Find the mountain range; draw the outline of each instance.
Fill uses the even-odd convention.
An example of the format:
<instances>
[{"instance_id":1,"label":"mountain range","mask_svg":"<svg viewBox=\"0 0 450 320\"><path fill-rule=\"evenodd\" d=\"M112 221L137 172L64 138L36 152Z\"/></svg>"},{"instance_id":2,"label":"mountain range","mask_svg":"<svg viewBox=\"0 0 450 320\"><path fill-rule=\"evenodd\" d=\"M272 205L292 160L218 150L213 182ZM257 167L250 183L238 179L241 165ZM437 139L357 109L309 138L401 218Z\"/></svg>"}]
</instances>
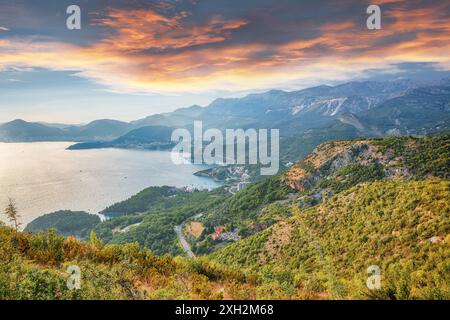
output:
<instances>
[{"instance_id":1,"label":"mountain range","mask_svg":"<svg viewBox=\"0 0 450 320\"><path fill-rule=\"evenodd\" d=\"M371 135L375 136L405 134L426 134L449 128L450 112L450 80L444 79L437 83L425 84L410 80L400 80L379 82L373 81L350 82L336 86L320 86L292 92L273 90L263 93L251 94L241 98L217 99L206 107L194 106L178 109L172 112L154 115L128 123L114 120L97 120L85 125L54 125L42 123L33 123L17 120L0 125L0 141L16 142L23 141L53 141L112 142L98 146L123 147L146 147L148 140L155 141L153 130L160 131L161 127L176 128L181 127L191 129L195 120L202 120L204 128L278 128L283 138L299 135L319 135L322 129L338 126L345 131L352 130L355 135ZM129 132L134 138L127 145L127 137L120 138ZM95 143L75 147L96 147ZM143 127L151 128L130 133L130 132ZM165 134L161 142L167 143ZM141 139L142 145L136 142Z\"/></svg>"},{"instance_id":2,"label":"mountain range","mask_svg":"<svg viewBox=\"0 0 450 320\"><path fill-rule=\"evenodd\" d=\"M74 125L33 123L17 120L0 125L0 141L12 142L33 141L72 141L77 142L67 148L71 150L106 148L116 148L158 150L170 150L174 145L170 138L174 128L185 128L192 131L194 121L201 120L204 128L218 128L222 130L229 128L280 128L280 163L281 169L304 157L322 143L335 140L404 135L423 135L439 132L444 132L450 129L450 79L443 79L438 82L424 83L410 80L349 82L338 86L320 86L292 92L273 90L263 93L251 94L241 98L217 99L206 107L194 106L179 109L172 112L154 115L131 122L125 122L105 119L97 120L85 125ZM222 181L238 181L243 179L229 166L208 169L198 174ZM256 165L249 165L244 168L250 181L260 179L260 168Z\"/></svg>"},{"instance_id":3,"label":"mountain range","mask_svg":"<svg viewBox=\"0 0 450 320\"><path fill-rule=\"evenodd\" d=\"M85 125L66 125L60 124L56 125L43 123L37 123L27 122L21 119L17 119L10 122L0 125L0 141L9 142L23 142L46 141L87 141L91 140L98 141L111 140L130 131L134 127L126 122L106 119L102 120L97 120Z\"/></svg>"}]
</instances>

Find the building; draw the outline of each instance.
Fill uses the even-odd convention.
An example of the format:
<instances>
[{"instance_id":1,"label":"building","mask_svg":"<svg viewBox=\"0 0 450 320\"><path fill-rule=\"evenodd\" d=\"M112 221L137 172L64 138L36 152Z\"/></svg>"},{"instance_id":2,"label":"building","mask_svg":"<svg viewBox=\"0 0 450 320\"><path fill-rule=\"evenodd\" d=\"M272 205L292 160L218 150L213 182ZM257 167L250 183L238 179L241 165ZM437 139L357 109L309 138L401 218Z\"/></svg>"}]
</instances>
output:
<instances>
[{"instance_id":1,"label":"building","mask_svg":"<svg viewBox=\"0 0 450 320\"><path fill-rule=\"evenodd\" d=\"M241 240L241 238L238 234L238 229L236 229L230 232L222 232L226 229L225 228L224 226L220 226L215 228L215 232L211 234L210 235L213 240L217 240L232 241L237 241Z\"/></svg>"},{"instance_id":2,"label":"building","mask_svg":"<svg viewBox=\"0 0 450 320\"><path fill-rule=\"evenodd\" d=\"M238 183L237 186L237 191L240 191L246 188L249 183L250 182L246 182L242 181Z\"/></svg>"},{"instance_id":3,"label":"building","mask_svg":"<svg viewBox=\"0 0 450 320\"><path fill-rule=\"evenodd\" d=\"M213 240L217 240L221 238L222 237L222 233L225 228L224 226L218 226L214 228L215 232L210 234L210 235Z\"/></svg>"}]
</instances>

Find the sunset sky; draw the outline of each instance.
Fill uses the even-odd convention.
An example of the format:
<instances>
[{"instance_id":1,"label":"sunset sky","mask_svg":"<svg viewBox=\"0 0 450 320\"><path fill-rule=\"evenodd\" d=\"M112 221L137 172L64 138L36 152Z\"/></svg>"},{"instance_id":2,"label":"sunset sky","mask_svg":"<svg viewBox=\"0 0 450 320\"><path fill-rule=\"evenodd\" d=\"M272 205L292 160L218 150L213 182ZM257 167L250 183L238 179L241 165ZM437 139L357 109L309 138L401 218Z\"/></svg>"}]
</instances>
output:
<instances>
[{"instance_id":1,"label":"sunset sky","mask_svg":"<svg viewBox=\"0 0 450 320\"><path fill-rule=\"evenodd\" d=\"M450 69L450 1L380 0L375 1L347 0L338 1L264 0L177 0L155 1L124 0L120 1L93 0L13 1L0 0L0 122L21 118L32 121L78 123L100 118L131 120L155 113L171 111L176 108L196 104L205 105L217 97L241 96L247 93L273 89L293 90L320 84L332 84L354 79L382 79L413 76L427 78L438 77ZM371 4L380 5L382 12L382 30L368 30L366 26L366 9ZM82 30L67 30L66 25L66 8L73 3L81 7Z\"/></svg>"}]
</instances>

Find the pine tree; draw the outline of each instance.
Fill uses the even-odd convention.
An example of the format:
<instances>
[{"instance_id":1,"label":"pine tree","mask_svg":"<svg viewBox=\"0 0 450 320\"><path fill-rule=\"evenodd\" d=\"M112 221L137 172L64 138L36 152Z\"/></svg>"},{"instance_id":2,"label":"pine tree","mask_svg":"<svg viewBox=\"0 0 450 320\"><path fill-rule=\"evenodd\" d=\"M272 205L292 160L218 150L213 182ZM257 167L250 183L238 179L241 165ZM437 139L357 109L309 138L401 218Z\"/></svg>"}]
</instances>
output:
<instances>
[{"instance_id":1,"label":"pine tree","mask_svg":"<svg viewBox=\"0 0 450 320\"><path fill-rule=\"evenodd\" d=\"M99 248L102 246L102 242L97 236L94 230L91 230L90 235L90 242L94 247Z\"/></svg>"},{"instance_id":2,"label":"pine tree","mask_svg":"<svg viewBox=\"0 0 450 320\"><path fill-rule=\"evenodd\" d=\"M10 198L7 206L4 213L7 217L7 218L14 227L17 232L21 224L19 220L20 216L18 213L18 211L14 200Z\"/></svg>"}]
</instances>

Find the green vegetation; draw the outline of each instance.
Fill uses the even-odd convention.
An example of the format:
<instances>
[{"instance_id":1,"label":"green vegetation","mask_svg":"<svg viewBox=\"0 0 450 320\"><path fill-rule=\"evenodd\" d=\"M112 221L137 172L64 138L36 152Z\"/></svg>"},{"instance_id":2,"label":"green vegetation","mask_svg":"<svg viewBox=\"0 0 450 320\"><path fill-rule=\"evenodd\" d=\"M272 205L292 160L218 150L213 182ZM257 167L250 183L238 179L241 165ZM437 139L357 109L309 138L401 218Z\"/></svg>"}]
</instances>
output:
<instances>
[{"instance_id":1,"label":"green vegetation","mask_svg":"<svg viewBox=\"0 0 450 320\"><path fill-rule=\"evenodd\" d=\"M313 128L299 135L295 135L281 138L280 145L280 160L284 163L297 161L302 159L315 149L319 145L322 143L338 140L344 140L353 139L361 136L361 135L356 128L350 125L342 123L337 120L330 122L325 128Z\"/></svg>"},{"instance_id":2,"label":"green vegetation","mask_svg":"<svg viewBox=\"0 0 450 320\"><path fill-rule=\"evenodd\" d=\"M197 214L205 212L210 208L216 206L224 200L228 195L221 189L217 189L213 191L196 191L188 192L173 188L167 187L153 187L147 189L135 196L113 207L114 212L132 212L146 210L142 213L137 215L130 215L112 219L97 225L95 231L103 241L113 243L122 243L137 242L142 246L146 246L156 254L161 255L168 253L175 255L184 253L179 245L173 226L180 224L185 220ZM125 232L122 232L124 228L131 225L136 225Z\"/></svg>"},{"instance_id":3,"label":"green vegetation","mask_svg":"<svg viewBox=\"0 0 450 320\"><path fill-rule=\"evenodd\" d=\"M88 238L91 230L100 222L100 218L96 215L91 214L84 212L62 211L57 211L57 212L46 214L37 218L27 225L24 231L27 232L37 233L40 231L45 231L51 229L55 229L60 234L66 236L71 235L80 238Z\"/></svg>"},{"instance_id":4,"label":"green vegetation","mask_svg":"<svg viewBox=\"0 0 450 320\"><path fill-rule=\"evenodd\" d=\"M206 253L211 251L214 244L207 240L207 234L211 232L216 225L226 224L230 230L237 226L243 227L248 226L257 221L258 212L263 206L281 199L285 199L289 189L277 176L257 182L241 192L234 195L226 192L221 188L211 191L198 191L188 192L170 187L150 187L127 200L105 209L103 213L115 218L96 225L95 230L99 237L106 243L123 243L136 242L151 249L154 253L160 255L168 253L174 255L178 255L183 253L173 228L193 216L199 214L203 215L202 221L206 222L206 231L201 238L196 241L195 248L197 253ZM126 226L133 226L128 230ZM272 218L271 224L275 222Z\"/></svg>"},{"instance_id":5,"label":"green vegetation","mask_svg":"<svg viewBox=\"0 0 450 320\"><path fill-rule=\"evenodd\" d=\"M254 220L262 207L275 201L285 199L290 190L284 183L279 176L273 176L257 182L247 187L247 188L231 197L215 212L213 220L218 224L228 223L241 224L245 224L245 220Z\"/></svg>"},{"instance_id":6,"label":"green vegetation","mask_svg":"<svg viewBox=\"0 0 450 320\"><path fill-rule=\"evenodd\" d=\"M205 230L201 236L197 239L190 239L193 251L198 254L208 254L216 248L216 243L212 241L208 235L214 231L214 227L224 225L226 230L231 231L237 228L240 235L245 237L258 231L261 226L267 227L276 222L281 215L277 212L275 216L270 208L279 201L284 201L291 190L282 180L280 175L255 182L243 190L219 202L214 206L210 206L206 208L205 213L199 220L204 224ZM284 217L289 216L287 212Z\"/></svg>"},{"instance_id":7,"label":"green vegetation","mask_svg":"<svg viewBox=\"0 0 450 320\"><path fill-rule=\"evenodd\" d=\"M450 232L449 135L421 138L401 137L352 141L338 141L322 145L310 155L283 174L258 181L232 196L222 188L211 191L188 191L170 187L151 187L124 201L104 210L111 219L102 223L85 213L60 212L44 216L27 226L27 231L50 230L46 233L26 234L0 225L0 299L189 299L193 298L206 299L312 299L344 298L395 299L450 299ZM194 219L206 226L199 238L189 237L196 255L211 254L190 260L171 256L183 254L173 227ZM236 242L214 240L208 235L219 225L224 225L226 231L238 230L243 240ZM81 290L67 290L68 265L77 265L82 269L83 285ZM380 266L382 279L379 291L366 288L367 268L372 265ZM60 236L55 232L74 235L89 241L83 242Z\"/></svg>"},{"instance_id":8,"label":"green vegetation","mask_svg":"<svg viewBox=\"0 0 450 320\"><path fill-rule=\"evenodd\" d=\"M381 139L371 139L348 141L337 141L324 144L320 146L303 160L294 165L285 175L287 183L292 187L298 190L303 203L302 207L315 205L335 194L364 182L369 182L386 179L401 178L407 179L442 178L448 179L450 170L450 141L448 133L443 135L428 136L423 138L403 137L392 137Z\"/></svg>"},{"instance_id":9,"label":"green vegetation","mask_svg":"<svg viewBox=\"0 0 450 320\"><path fill-rule=\"evenodd\" d=\"M269 297L326 298L362 298L367 297L389 299L450 299L450 223L449 182L442 180L411 181L391 180L359 185L343 192L320 205L302 211L294 206L295 215L251 237L215 252L211 257L219 262L241 267L246 272L258 272L262 282L261 287L269 288ZM372 291L365 288L366 270L370 265L379 265L382 271L382 290Z\"/></svg>"},{"instance_id":10,"label":"green vegetation","mask_svg":"<svg viewBox=\"0 0 450 320\"><path fill-rule=\"evenodd\" d=\"M150 187L145 189L137 194L126 200L115 204L105 209L101 213L111 217L121 216L122 215L142 213L146 211L155 205L167 204L168 206L175 205L183 200L178 201L181 198L175 196L182 196L184 192L181 190L173 187L165 186L161 187ZM176 198L177 202L171 201L163 201L169 198Z\"/></svg>"},{"instance_id":11,"label":"green vegetation","mask_svg":"<svg viewBox=\"0 0 450 320\"><path fill-rule=\"evenodd\" d=\"M397 156L401 156L406 167L418 178L425 178L428 176L442 177L443 178L450 179L450 134L442 134L440 135L432 135L421 138L403 137L388 138L376 140L382 147L382 151L390 150Z\"/></svg>"},{"instance_id":12,"label":"green vegetation","mask_svg":"<svg viewBox=\"0 0 450 320\"><path fill-rule=\"evenodd\" d=\"M167 256L157 257L148 250L140 248L137 244L103 245L93 233L90 242L80 242L70 237L66 238L58 235L52 230L34 235L17 232L11 228L0 226L0 300L21 299L43 300L66 299L221 299L225 296L232 298L252 298L252 283L249 278L238 271L210 262L206 259L191 261ZM68 271L68 266L79 266L81 274L80 290L70 290L67 284L70 275Z\"/></svg>"},{"instance_id":13,"label":"green vegetation","mask_svg":"<svg viewBox=\"0 0 450 320\"><path fill-rule=\"evenodd\" d=\"M19 220L20 218L20 214L19 216L18 211L15 203L13 199L9 199L9 202L6 208L5 209L4 213L9 222L13 225L16 231L18 230L21 224Z\"/></svg>"},{"instance_id":14,"label":"green vegetation","mask_svg":"<svg viewBox=\"0 0 450 320\"><path fill-rule=\"evenodd\" d=\"M211 191L196 191L190 192L172 187L150 187L127 200L112 206L101 212L112 218L107 221L95 224L94 229L100 239L106 243L122 243L135 242L150 249L157 255L169 254L176 255L184 254L173 228L197 214L202 214L197 218L206 228L199 238L189 238L193 251L198 255L208 254L227 244L220 241L213 241L209 235L214 231L214 227L223 225L227 231L238 230L240 236L244 238L257 233L282 220L292 216L293 199L287 199L290 194L297 193L299 197L298 204L302 209L319 204L329 198L361 183L376 181L398 177L422 179L428 177L448 178L449 167L449 136L444 134L422 138L402 137L391 138L333 142L322 145L314 152L285 173L258 181L250 185L245 189L233 195L221 188ZM92 228L90 224L84 228L77 223L77 219L68 218L64 235L73 234L86 240ZM49 220L44 229L56 228L59 232L62 228ZM302 168L299 173L292 175L296 167ZM288 185L298 190L293 190Z\"/></svg>"},{"instance_id":15,"label":"green vegetation","mask_svg":"<svg viewBox=\"0 0 450 320\"><path fill-rule=\"evenodd\" d=\"M356 185L363 182L369 182L383 179L385 175L382 165L376 164L362 165L358 163L354 163L346 166L338 170L331 179L326 179L322 180L319 184L319 188L330 188L335 192L340 192Z\"/></svg>"},{"instance_id":16,"label":"green vegetation","mask_svg":"<svg viewBox=\"0 0 450 320\"><path fill-rule=\"evenodd\" d=\"M95 234L91 232L90 241L80 242L71 237L64 238L51 229L46 233L30 234L18 232L11 228L0 225L0 299L238 299L326 299L330 298L397 299L450 299L450 205L449 201L450 185L446 180L418 180L391 180L360 184L347 190L319 205L301 211L296 205L290 209L294 216L286 212L289 208L282 203L273 202L263 214L276 215L281 218L274 225L239 242L226 246L208 257L186 260L180 257L158 256L135 243L121 244L103 244ZM381 269L381 288L377 290L366 289L367 267L377 264ZM66 283L69 276L68 267L75 265L81 269L81 290L70 290Z\"/></svg>"}]
</instances>

